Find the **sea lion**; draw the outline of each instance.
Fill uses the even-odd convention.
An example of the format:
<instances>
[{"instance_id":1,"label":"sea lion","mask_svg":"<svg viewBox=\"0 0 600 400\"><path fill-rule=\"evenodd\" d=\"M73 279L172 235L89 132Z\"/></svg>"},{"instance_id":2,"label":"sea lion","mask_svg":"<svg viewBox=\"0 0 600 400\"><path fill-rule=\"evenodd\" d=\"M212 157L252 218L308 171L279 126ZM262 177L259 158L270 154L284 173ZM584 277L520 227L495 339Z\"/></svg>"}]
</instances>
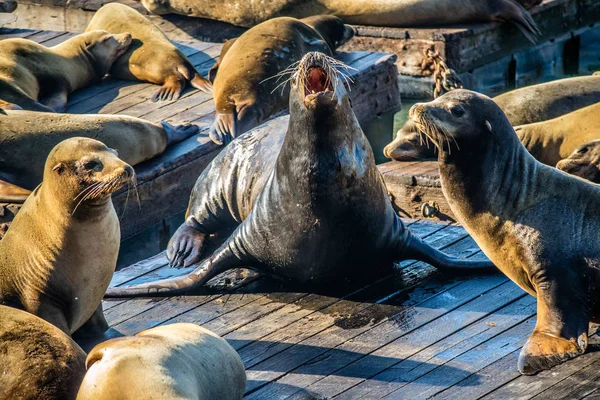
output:
<instances>
[{"instance_id":1,"label":"sea lion","mask_svg":"<svg viewBox=\"0 0 600 400\"><path fill-rule=\"evenodd\" d=\"M132 337L125 337L109 340L94 347L87 357L86 363L87 371L76 400L138 400L141 394L145 394L156 400L229 400L242 399L245 390L246 376L243 363L236 351L222 338L210 331L197 325L189 323L178 323L156 327L142 332Z\"/></svg>"},{"instance_id":2,"label":"sea lion","mask_svg":"<svg viewBox=\"0 0 600 400\"><path fill-rule=\"evenodd\" d=\"M477 23L495 21L510 23L518 28L533 43L541 33L530 15L520 4L512 0L467 0L457 1L445 0L441 1L435 0L368 0L364 1L348 0L320 0L316 1L296 0L269 0L258 3L227 0L141 0L144 7L149 11L156 14L167 14L172 13L221 21L244 27L251 27L274 18L284 16L300 18L322 14L336 15L349 24L393 27L438 26L454 24Z\"/></svg>"},{"instance_id":3,"label":"sea lion","mask_svg":"<svg viewBox=\"0 0 600 400\"><path fill-rule=\"evenodd\" d=\"M600 183L600 140L596 140L583 144L573 151L571 155L557 163L556 168L567 173L583 178L595 183Z\"/></svg>"},{"instance_id":4,"label":"sea lion","mask_svg":"<svg viewBox=\"0 0 600 400\"><path fill-rule=\"evenodd\" d=\"M87 138L71 138L60 143L50 152L45 165L43 181L28 198L0 243L0 304L11 306L27 311L44 319L70 335L79 329L80 335L95 335L103 333L108 327L102 313L101 299L112 277L116 264L120 241L119 223L110 195L134 178L133 168L118 158L115 152L99 141Z\"/></svg>"},{"instance_id":5,"label":"sea lion","mask_svg":"<svg viewBox=\"0 0 600 400\"><path fill-rule=\"evenodd\" d=\"M600 187L540 163L522 145L508 119L493 100L477 93L464 90L456 90L442 96L433 102L413 105L410 116L438 148L438 159L442 189L455 216L491 260L512 280L524 290L537 298L537 320L536 327L521 351L517 367L521 373L532 374L551 367L583 353L588 343L587 334L590 321L598 321L600 316L600 223Z\"/></svg>"},{"instance_id":6,"label":"sea lion","mask_svg":"<svg viewBox=\"0 0 600 400\"><path fill-rule=\"evenodd\" d=\"M131 42L131 37L128 33L112 34L105 31L90 31L67 40L60 44L49 48L30 40L19 38L0 40L0 99L10 103L14 103L27 110L51 112L65 110L69 93L84 87L101 78L108 72L113 62L126 51Z\"/></svg>"},{"instance_id":7,"label":"sea lion","mask_svg":"<svg viewBox=\"0 0 600 400\"><path fill-rule=\"evenodd\" d=\"M165 122L157 124L137 118L122 115L66 114L46 113L27 111L7 111L0 118L1 129L0 134L0 179L32 191L42 180L46 157L57 144L71 137L88 137L101 141L109 147L117 150L121 159L130 165L136 165L161 153L170 145L181 141L198 132L198 127L194 125L173 126ZM0 186L0 199L7 195Z\"/></svg>"},{"instance_id":8,"label":"sea lion","mask_svg":"<svg viewBox=\"0 0 600 400\"><path fill-rule=\"evenodd\" d=\"M207 235L235 228L230 237L208 258L200 262L195 271L183 276L135 286L108 289L107 297L125 297L139 295L163 295L181 293L200 286L216 275L231 268L248 267L277 277L302 283L309 283L312 289L321 284L328 285L345 280L361 282L391 272L394 260L419 259L441 268L457 268L492 267L488 261L469 261L454 259L428 245L410 232L394 212L381 177L376 167L372 150L352 110L349 98L334 68L336 61L320 53L307 53L299 64L292 79L289 104L290 114L288 132L266 134L264 130L256 130L242 136L217 156L199 177L192 193L185 221L170 240L167 254L173 267L189 266L198 262Z\"/></svg>"},{"instance_id":9,"label":"sea lion","mask_svg":"<svg viewBox=\"0 0 600 400\"><path fill-rule=\"evenodd\" d=\"M85 364L86 356L82 349L66 334L51 324L29 313L13 308L0 305L0 353L2 361L0 365L0 398L5 399L34 400L74 400L85 373Z\"/></svg>"},{"instance_id":10,"label":"sea lion","mask_svg":"<svg viewBox=\"0 0 600 400\"><path fill-rule=\"evenodd\" d=\"M0 0L0 13L11 13L15 11L18 6L18 2L15 0Z\"/></svg>"},{"instance_id":11,"label":"sea lion","mask_svg":"<svg viewBox=\"0 0 600 400\"><path fill-rule=\"evenodd\" d=\"M590 105L600 102L600 76L593 75L562 79L513 90L493 98L503 111L513 126L525 125L553 119ZM422 135L421 136L410 118L398 132L396 138L384 148L384 155L389 158L401 161L419 160L436 158L435 146L430 145Z\"/></svg>"},{"instance_id":12,"label":"sea lion","mask_svg":"<svg viewBox=\"0 0 600 400\"><path fill-rule=\"evenodd\" d=\"M211 69L210 76L214 76L214 97L216 105L216 113L214 121L209 130L210 137L216 144L229 143L231 139L261 123L277 112L287 107L290 87L280 82L289 76L276 76L286 71L289 66L300 61L305 54L312 51L318 51L331 56L336 48L353 37L354 31L351 27L344 25L339 18L331 16L318 16L301 20L285 17L277 18L264 22L249 30L239 37L226 43L222 50L218 63Z\"/></svg>"},{"instance_id":13,"label":"sea lion","mask_svg":"<svg viewBox=\"0 0 600 400\"><path fill-rule=\"evenodd\" d=\"M210 82L199 74L187 58L168 38L159 28L131 7L117 3L110 3L102 6L94 15L85 32L93 30L104 30L114 34L130 33L132 37L132 43L126 51L115 61L110 70L110 75L121 79L148 82L162 86L153 94L151 101L177 100L188 82L194 87L205 92L209 92L211 87Z\"/></svg>"}]
</instances>

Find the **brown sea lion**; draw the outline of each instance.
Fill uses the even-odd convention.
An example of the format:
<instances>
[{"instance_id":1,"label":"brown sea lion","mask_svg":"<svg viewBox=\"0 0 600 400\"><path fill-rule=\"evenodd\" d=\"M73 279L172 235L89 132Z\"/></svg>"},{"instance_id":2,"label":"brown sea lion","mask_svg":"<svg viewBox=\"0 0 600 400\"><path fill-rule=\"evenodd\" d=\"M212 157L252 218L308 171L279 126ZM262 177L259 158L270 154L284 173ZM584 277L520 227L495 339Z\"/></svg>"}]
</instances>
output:
<instances>
[{"instance_id":1,"label":"brown sea lion","mask_svg":"<svg viewBox=\"0 0 600 400\"><path fill-rule=\"evenodd\" d=\"M600 76L583 76L563 79L513 90L493 98L503 111L513 126L525 125L550 120L587 106L600 102ZM435 147L426 142L415 127L414 122L409 119L398 132L396 138L384 148L384 156L400 161L408 161L418 159L432 159L437 157ZM555 166L556 162L549 165Z\"/></svg>"},{"instance_id":2,"label":"brown sea lion","mask_svg":"<svg viewBox=\"0 0 600 400\"><path fill-rule=\"evenodd\" d=\"M394 211L375 163L372 150L353 112L348 95L340 81L335 68L337 61L319 53L307 53L298 65L292 78L289 125L286 133L285 126L288 119L278 119L276 130L257 129L239 137L218 155L198 178L190 199L186 220L170 240L167 253L172 267L185 267L199 263L193 272L178 277L129 287L109 288L107 297L125 297L184 293L201 286L211 278L231 268L247 267L287 280L310 286L311 290L345 281L364 282L392 272L394 260L419 259L446 270L494 267L487 261L475 261L455 259L431 247L409 231ZM201 254L209 234L228 232L232 233L212 255L202 261Z\"/></svg>"},{"instance_id":3,"label":"brown sea lion","mask_svg":"<svg viewBox=\"0 0 600 400\"><path fill-rule=\"evenodd\" d=\"M109 340L94 347L87 357L86 365L88 369L76 400L136 400L142 398L150 398L156 400L234 400L243 398L246 382L246 376L243 364L238 354L226 341L210 331L197 325L188 323L178 323L156 327L142 332L132 337L125 337Z\"/></svg>"},{"instance_id":4,"label":"brown sea lion","mask_svg":"<svg viewBox=\"0 0 600 400\"><path fill-rule=\"evenodd\" d=\"M539 161L547 165L554 166L561 160L568 157L581 145L600 138L600 102L553 119L541 122L515 127L515 131L523 144L532 155Z\"/></svg>"},{"instance_id":5,"label":"brown sea lion","mask_svg":"<svg viewBox=\"0 0 600 400\"><path fill-rule=\"evenodd\" d=\"M513 0L397 0L318 0L314 1L298 0L268 0L257 3L251 1L219 0L140 0L147 10L156 14L167 14L172 13L217 20L245 27L251 27L271 19L284 16L302 18L322 14L336 15L349 24L395 27L440 26L454 24L477 23L495 21L508 22L516 26L533 43L540 32L528 12L518 3Z\"/></svg>"},{"instance_id":6,"label":"brown sea lion","mask_svg":"<svg viewBox=\"0 0 600 400\"><path fill-rule=\"evenodd\" d=\"M114 34L130 33L132 37L132 43L124 54L120 56L112 66L110 70L110 75L122 79L154 83L163 86L152 95L152 101L177 100L188 82L194 87L205 92L209 92L211 87L210 82L199 74L187 58L167 37L159 28L131 7L117 3L110 3L104 5L97 11L87 27L86 32L93 30L104 30Z\"/></svg>"},{"instance_id":7,"label":"brown sea lion","mask_svg":"<svg viewBox=\"0 0 600 400\"><path fill-rule=\"evenodd\" d=\"M78 345L67 335L59 329L47 322L27 312L10 307L0 305L0 374L0 398L4 399L33 400L74 400L85 373L85 365L86 355Z\"/></svg>"},{"instance_id":8,"label":"brown sea lion","mask_svg":"<svg viewBox=\"0 0 600 400\"><path fill-rule=\"evenodd\" d=\"M595 183L600 183L600 140L594 140L580 146L576 149L566 158L557 163L556 168L565 172L588 180Z\"/></svg>"},{"instance_id":9,"label":"brown sea lion","mask_svg":"<svg viewBox=\"0 0 600 400\"><path fill-rule=\"evenodd\" d=\"M78 330L81 335L102 334L108 327L102 313L101 299L112 277L116 264L120 241L119 223L110 195L134 178L133 168L118 158L115 151L98 141L87 138L71 138L60 143L50 152L45 165L43 181L28 198L0 243L0 304L11 306L25 310L44 319L70 335Z\"/></svg>"},{"instance_id":10,"label":"brown sea lion","mask_svg":"<svg viewBox=\"0 0 600 400\"><path fill-rule=\"evenodd\" d=\"M285 17L273 19L255 26L236 39L225 44L218 63L211 69L210 75L214 77L214 97L216 105L216 116L209 132L211 138L216 144L228 143L231 139L261 123L277 112L288 107L289 86L282 84L289 76L276 77L291 65L298 62L307 52L318 51L331 56L337 47L349 40L354 35L354 30L344 24L339 18L330 16L318 16L301 20Z\"/></svg>"},{"instance_id":11,"label":"brown sea lion","mask_svg":"<svg viewBox=\"0 0 600 400\"><path fill-rule=\"evenodd\" d=\"M92 31L73 37L58 45L48 48L30 40L20 38L0 40L0 99L10 103L14 103L27 110L51 112L65 110L69 93L84 87L101 78L108 72L113 62L126 51L131 42L131 37L128 33L112 34L105 31Z\"/></svg>"},{"instance_id":12,"label":"brown sea lion","mask_svg":"<svg viewBox=\"0 0 600 400\"><path fill-rule=\"evenodd\" d=\"M495 102L485 96L465 90L456 90L442 96L433 102L414 105L410 111L411 117L439 149L438 159L442 189L455 216L486 254L507 276L528 293L537 297L537 321L535 329L519 355L518 368L521 373L532 374L551 367L583 353L587 348L589 322L600 320L600 187L540 163L522 145L509 121Z\"/></svg>"},{"instance_id":13,"label":"brown sea lion","mask_svg":"<svg viewBox=\"0 0 600 400\"><path fill-rule=\"evenodd\" d=\"M53 148L62 141L72 137L86 137L96 139L117 150L121 159L130 165L136 165L161 153L170 145L181 141L198 132L198 127L194 125L173 126L165 122L157 124L137 118L122 115L62 114L27 111L13 111L7 110L4 115L0 115L0 143L0 179L32 191L43 179L45 159ZM5 201L10 194L9 189L0 187L0 201Z\"/></svg>"}]
</instances>

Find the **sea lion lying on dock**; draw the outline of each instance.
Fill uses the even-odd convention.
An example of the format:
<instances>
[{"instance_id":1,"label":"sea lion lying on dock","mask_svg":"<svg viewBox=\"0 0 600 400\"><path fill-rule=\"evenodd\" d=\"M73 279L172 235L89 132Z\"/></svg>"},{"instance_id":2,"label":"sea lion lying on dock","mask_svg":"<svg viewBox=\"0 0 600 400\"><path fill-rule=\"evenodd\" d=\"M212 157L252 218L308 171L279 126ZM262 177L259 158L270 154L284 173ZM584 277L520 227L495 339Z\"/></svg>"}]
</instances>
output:
<instances>
[{"instance_id":1,"label":"sea lion lying on dock","mask_svg":"<svg viewBox=\"0 0 600 400\"><path fill-rule=\"evenodd\" d=\"M181 294L200 286L216 275L233 268L248 267L280 278L310 285L312 289L320 285L329 285L346 280L363 282L392 272L394 260L418 259L444 269L492 268L488 261L471 261L454 259L428 245L409 231L393 210L381 177L376 167L372 150L353 112L348 95L338 77L335 67L338 62L321 53L307 53L297 67L291 82L289 127L268 133L259 129L239 137L217 156L198 178L190 199L185 221L170 240L167 253L172 267L183 267L199 263L195 270L186 275L135 286L108 289L106 297L120 297ZM235 228L223 245L201 262L201 253L209 234L226 231Z\"/></svg>"},{"instance_id":2,"label":"sea lion lying on dock","mask_svg":"<svg viewBox=\"0 0 600 400\"><path fill-rule=\"evenodd\" d=\"M600 102L600 76L593 75L562 79L540 84L519 88L493 98L503 111L513 126L525 125L553 119L590 105ZM435 147L426 141L424 137L420 135L413 121L409 119L398 132L396 138L384 148L384 156L400 161L431 159L437 158ZM548 165L554 166L556 162Z\"/></svg>"},{"instance_id":3,"label":"sea lion lying on dock","mask_svg":"<svg viewBox=\"0 0 600 400\"><path fill-rule=\"evenodd\" d=\"M202 327L188 323L177 323L157 327L141 332L134 336L112 339L102 343L93 348L87 357L86 364L88 370L78 393L77 400L130 400L139 399L142 393L155 400L234 400L243 398L246 382L246 376L243 363L236 351L222 338Z\"/></svg>"},{"instance_id":4,"label":"sea lion lying on dock","mask_svg":"<svg viewBox=\"0 0 600 400\"><path fill-rule=\"evenodd\" d=\"M58 45L48 48L30 40L17 38L0 40L0 100L15 104L27 110L51 112L63 112L66 108L68 94L102 78L109 70L113 62L126 51L131 42L131 37L128 33L112 34L105 31L92 31L75 36Z\"/></svg>"},{"instance_id":5,"label":"sea lion lying on dock","mask_svg":"<svg viewBox=\"0 0 600 400\"><path fill-rule=\"evenodd\" d=\"M57 145L49 154L44 170L44 180L27 199L0 243L0 304L25 310L51 323L70 336L77 331L81 335L99 335L109 328L103 316L101 300L115 269L120 243L119 221L112 203L111 194L133 180L134 174L133 168L118 158L115 151L110 149L99 141L87 138L70 138Z\"/></svg>"},{"instance_id":6,"label":"sea lion lying on dock","mask_svg":"<svg viewBox=\"0 0 600 400\"><path fill-rule=\"evenodd\" d=\"M290 76L281 76L289 66L299 62L307 52L318 51L331 56L336 48L351 39L355 31L350 27L345 25L339 18L331 16L318 16L299 20L287 17L277 18L264 22L250 29L238 38L229 40L223 47L220 58L210 72L214 86L214 97L216 105L216 115L209 132L211 138L216 144L228 143L240 134L257 126L288 105L289 88L284 81Z\"/></svg>"},{"instance_id":7,"label":"sea lion lying on dock","mask_svg":"<svg viewBox=\"0 0 600 400\"><path fill-rule=\"evenodd\" d=\"M557 163L556 168L565 172L585 179L595 183L600 183L600 140L594 140L580 146L576 149L566 158L561 160Z\"/></svg>"},{"instance_id":8,"label":"sea lion lying on dock","mask_svg":"<svg viewBox=\"0 0 600 400\"><path fill-rule=\"evenodd\" d=\"M173 126L165 122L157 124L137 118L119 115L73 114L61 114L14 110L4 110L4 115L0 115L0 123L2 127L0 134L0 179L28 190L33 190L42 180L46 157L55 146L64 140L74 137L86 137L96 139L117 150L122 160L131 165L135 165L161 153L170 145L181 141L198 132L198 127L194 125ZM12 196L20 194L0 186L0 201L7 201Z\"/></svg>"},{"instance_id":9,"label":"sea lion lying on dock","mask_svg":"<svg viewBox=\"0 0 600 400\"><path fill-rule=\"evenodd\" d=\"M27 312L10 307L0 305L0 352L2 359L0 366L0 393L3 399L38 400L74 400L85 373L85 364L86 356L82 349L67 335L55 326Z\"/></svg>"},{"instance_id":10,"label":"sea lion lying on dock","mask_svg":"<svg viewBox=\"0 0 600 400\"><path fill-rule=\"evenodd\" d=\"M442 189L455 216L485 253L506 275L524 290L537 298L537 320L536 327L521 351L518 362L519 372L531 374L554 366L583 353L587 348L589 322L600 320L600 186L591 184L540 163L522 145L509 121L495 102L488 97L464 90L454 90L429 103L415 104L410 111L410 117L439 149L438 159Z\"/></svg>"},{"instance_id":11,"label":"sea lion lying on dock","mask_svg":"<svg viewBox=\"0 0 600 400\"><path fill-rule=\"evenodd\" d=\"M194 87L205 92L209 92L211 87L210 82L199 74L187 58L167 37L162 31L146 18L130 7L117 3L110 3L102 6L94 15L85 32L93 30L103 30L116 34L129 33L132 37L132 43L126 51L113 63L110 69L110 75L122 79L154 83L161 86L152 97L152 101L165 100L175 100L179 98L188 82Z\"/></svg>"},{"instance_id":12,"label":"sea lion lying on dock","mask_svg":"<svg viewBox=\"0 0 600 400\"><path fill-rule=\"evenodd\" d=\"M530 41L534 42L541 33L530 15L520 4L513 0L397 0L393 1L385 0L319 0L315 1L295 0L269 0L256 3L250 1L220 0L141 0L144 7L149 11L156 14L167 14L171 13L217 20L245 27L251 27L276 17L286 16L300 18L323 14L339 16L345 23L351 24L395 27L440 26L454 24L477 23L495 21L508 22L517 27ZM524 1L531 5L531 0Z\"/></svg>"}]
</instances>

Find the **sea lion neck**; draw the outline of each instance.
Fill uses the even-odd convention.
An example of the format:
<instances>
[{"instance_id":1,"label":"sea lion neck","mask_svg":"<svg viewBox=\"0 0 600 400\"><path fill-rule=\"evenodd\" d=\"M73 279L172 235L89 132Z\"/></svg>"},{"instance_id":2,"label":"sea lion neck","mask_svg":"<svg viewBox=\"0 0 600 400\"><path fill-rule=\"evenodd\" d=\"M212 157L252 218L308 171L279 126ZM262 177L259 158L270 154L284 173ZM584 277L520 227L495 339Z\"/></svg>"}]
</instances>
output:
<instances>
[{"instance_id":1,"label":"sea lion neck","mask_svg":"<svg viewBox=\"0 0 600 400\"><path fill-rule=\"evenodd\" d=\"M97 60L86 47L82 41L75 37L64 42L54 47L50 48L54 53L59 53L64 58L68 60L69 69L73 70L77 70L77 73L67 73L64 76L68 83L71 92L89 85L89 81L96 81L102 78L108 71L105 69L103 60Z\"/></svg>"},{"instance_id":2,"label":"sea lion neck","mask_svg":"<svg viewBox=\"0 0 600 400\"><path fill-rule=\"evenodd\" d=\"M514 214L514 210L522 210L528 207L528 197L523 194L538 190L539 172L537 163L521 144L516 135L494 137L483 133L488 137L476 138L457 142L460 150L453 147L451 152L446 151L440 151L438 159L442 184L446 196L453 199L461 199L456 202L456 206L466 219L485 213L501 218L509 214ZM522 184L517 186L513 184L512 177L519 177ZM492 175L501 176L501 180L491 179ZM502 198L502 203L496 200Z\"/></svg>"}]
</instances>

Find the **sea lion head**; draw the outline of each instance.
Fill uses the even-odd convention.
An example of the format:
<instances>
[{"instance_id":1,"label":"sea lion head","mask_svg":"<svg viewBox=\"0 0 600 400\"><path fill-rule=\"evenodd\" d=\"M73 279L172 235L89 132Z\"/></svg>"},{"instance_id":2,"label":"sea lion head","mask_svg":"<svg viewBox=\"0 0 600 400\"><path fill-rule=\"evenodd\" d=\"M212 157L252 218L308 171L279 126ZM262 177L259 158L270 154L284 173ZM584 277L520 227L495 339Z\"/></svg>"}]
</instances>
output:
<instances>
[{"instance_id":1,"label":"sea lion head","mask_svg":"<svg viewBox=\"0 0 600 400\"><path fill-rule=\"evenodd\" d=\"M567 173L581 177L595 183L600 183L600 140L596 140L584 144L575 149L569 157L558 162L556 168Z\"/></svg>"},{"instance_id":2,"label":"sea lion head","mask_svg":"<svg viewBox=\"0 0 600 400\"><path fill-rule=\"evenodd\" d=\"M50 153L46 161L42 186L44 190L52 190L53 196L64 199L73 209L90 204L101 204L109 201L111 194L133 180L135 176L133 168L119 158L116 151L109 148L101 142L93 139L78 137L74 137L57 144Z\"/></svg>"},{"instance_id":3,"label":"sea lion head","mask_svg":"<svg viewBox=\"0 0 600 400\"><path fill-rule=\"evenodd\" d=\"M294 74L291 79L290 102L290 110L294 110L294 121L311 126L319 125L317 121L321 121L326 125L340 125L339 118L345 118L345 114L352 114L350 100L340 77L344 77L345 73L338 69L343 68L349 68L340 62L322 53L316 52L310 52L305 55L299 63ZM318 127L325 129L325 125Z\"/></svg>"},{"instance_id":4,"label":"sea lion head","mask_svg":"<svg viewBox=\"0 0 600 400\"><path fill-rule=\"evenodd\" d=\"M409 119L397 133L396 138L384 148L383 152L386 157L392 159L399 161L410 161L432 159L436 157L435 145L432 144L426 135L425 135L417 129L415 122Z\"/></svg>"},{"instance_id":5,"label":"sea lion head","mask_svg":"<svg viewBox=\"0 0 600 400\"><path fill-rule=\"evenodd\" d=\"M327 15L319 15L303 18L301 21L310 26L317 31L326 42L332 51L349 41L355 34L355 30L352 26L347 25L338 17Z\"/></svg>"},{"instance_id":6,"label":"sea lion head","mask_svg":"<svg viewBox=\"0 0 600 400\"><path fill-rule=\"evenodd\" d=\"M409 116L416 126L420 130L435 144L439 151L439 156L455 154L457 150L470 156L485 154L488 149L495 145L503 148L507 143L507 132L511 132L514 140L519 141L510 123L502 111L494 101L486 96L469 90L459 89L447 93L433 101L428 103L417 103L409 110Z\"/></svg>"},{"instance_id":7,"label":"sea lion head","mask_svg":"<svg viewBox=\"0 0 600 400\"><path fill-rule=\"evenodd\" d=\"M15 0L0 0L0 13L11 13L15 11L19 3Z\"/></svg>"},{"instance_id":8,"label":"sea lion head","mask_svg":"<svg viewBox=\"0 0 600 400\"><path fill-rule=\"evenodd\" d=\"M83 41L83 45L86 52L90 57L99 78L104 76L110 69L113 63L122 55L127 51L132 42L132 35L129 33L114 34L101 30L93 30L80 35Z\"/></svg>"}]
</instances>

